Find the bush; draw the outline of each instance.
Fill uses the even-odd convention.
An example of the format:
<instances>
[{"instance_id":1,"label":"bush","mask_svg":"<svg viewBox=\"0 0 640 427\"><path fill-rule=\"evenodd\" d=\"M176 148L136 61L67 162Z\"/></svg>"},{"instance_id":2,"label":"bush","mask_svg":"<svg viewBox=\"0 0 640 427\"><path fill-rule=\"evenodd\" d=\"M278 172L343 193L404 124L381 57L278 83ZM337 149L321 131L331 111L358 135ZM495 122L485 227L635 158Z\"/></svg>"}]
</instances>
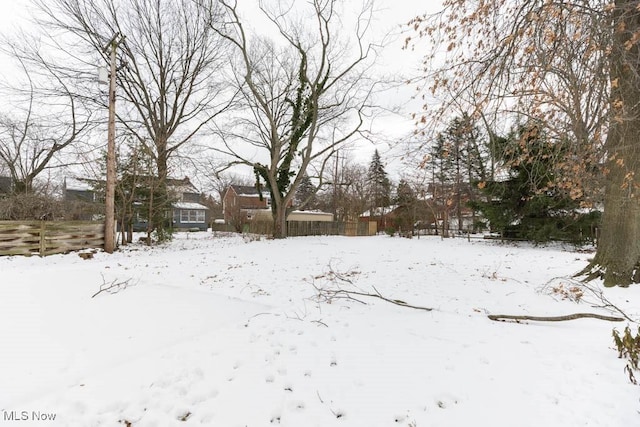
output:
<instances>
[{"instance_id":1,"label":"bush","mask_svg":"<svg viewBox=\"0 0 640 427\"><path fill-rule=\"evenodd\" d=\"M396 231L397 230L393 227L387 227L385 230L385 232L388 236L393 237L395 235Z\"/></svg>"},{"instance_id":2,"label":"bush","mask_svg":"<svg viewBox=\"0 0 640 427\"><path fill-rule=\"evenodd\" d=\"M158 243L163 243L171 241L173 238L173 234L174 230L168 223L164 223L160 226L156 227L153 233L154 240Z\"/></svg>"},{"instance_id":3,"label":"bush","mask_svg":"<svg viewBox=\"0 0 640 427\"><path fill-rule=\"evenodd\" d=\"M5 220L34 220L45 219L49 220L58 219L64 217L65 210L62 202L48 196L32 194L14 194L0 200L0 219Z\"/></svg>"},{"instance_id":4,"label":"bush","mask_svg":"<svg viewBox=\"0 0 640 427\"><path fill-rule=\"evenodd\" d=\"M627 358L627 363L624 370L628 375L630 381L634 384L638 384L633 371L639 371L640 351L640 326L637 334L634 338L628 325L627 326L622 337L620 335L617 330L613 329L613 337L619 354L618 358Z\"/></svg>"}]
</instances>

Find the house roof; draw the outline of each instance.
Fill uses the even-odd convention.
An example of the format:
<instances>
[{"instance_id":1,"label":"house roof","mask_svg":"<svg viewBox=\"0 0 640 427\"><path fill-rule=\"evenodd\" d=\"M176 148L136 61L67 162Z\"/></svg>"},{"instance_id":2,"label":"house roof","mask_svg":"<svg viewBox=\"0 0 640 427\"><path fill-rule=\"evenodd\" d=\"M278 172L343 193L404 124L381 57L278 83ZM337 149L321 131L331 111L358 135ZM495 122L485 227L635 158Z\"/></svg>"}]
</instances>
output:
<instances>
[{"instance_id":1,"label":"house roof","mask_svg":"<svg viewBox=\"0 0 640 427\"><path fill-rule=\"evenodd\" d=\"M181 179L173 178L167 178L165 182L168 188L169 187L176 192L183 193L192 193L196 194L200 192L197 189L193 184L187 176Z\"/></svg>"},{"instance_id":2,"label":"house roof","mask_svg":"<svg viewBox=\"0 0 640 427\"><path fill-rule=\"evenodd\" d=\"M238 196L249 197L259 197L260 193L255 186L248 186L232 185L231 187ZM269 191L263 189L262 194L263 197L270 197Z\"/></svg>"},{"instance_id":3,"label":"house roof","mask_svg":"<svg viewBox=\"0 0 640 427\"><path fill-rule=\"evenodd\" d=\"M333 215L332 213L320 211L318 210L294 210L290 212L293 213L309 215L316 215L320 216Z\"/></svg>"},{"instance_id":4,"label":"house roof","mask_svg":"<svg viewBox=\"0 0 640 427\"><path fill-rule=\"evenodd\" d=\"M371 210L366 211L359 216L361 217L368 217L386 215L392 212L399 207L397 206L399 205L390 205L392 206L382 207L378 207L374 208Z\"/></svg>"},{"instance_id":5,"label":"house roof","mask_svg":"<svg viewBox=\"0 0 640 427\"><path fill-rule=\"evenodd\" d=\"M199 203L189 202L177 202L172 204L173 207L179 209L201 210L206 210L209 208Z\"/></svg>"},{"instance_id":6,"label":"house roof","mask_svg":"<svg viewBox=\"0 0 640 427\"><path fill-rule=\"evenodd\" d=\"M103 184L104 180L80 177L65 177L65 188L69 190L84 191L90 191L95 189L96 184ZM185 193L190 193L199 194L197 188L193 185L188 177L182 178L166 178L166 185L176 192ZM151 177L147 176L139 176L138 178L141 180ZM2 189L2 179L5 177L0 177L0 192Z\"/></svg>"},{"instance_id":7,"label":"house roof","mask_svg":"<svg viewBox=\"0 0 640 427\"><path fill-rule=\"evenodd\" d=\"M65 177L64 182L64 187L66 190L81 191L93 191L97 181L84 178Z\"/></svg>"}]
</instances>

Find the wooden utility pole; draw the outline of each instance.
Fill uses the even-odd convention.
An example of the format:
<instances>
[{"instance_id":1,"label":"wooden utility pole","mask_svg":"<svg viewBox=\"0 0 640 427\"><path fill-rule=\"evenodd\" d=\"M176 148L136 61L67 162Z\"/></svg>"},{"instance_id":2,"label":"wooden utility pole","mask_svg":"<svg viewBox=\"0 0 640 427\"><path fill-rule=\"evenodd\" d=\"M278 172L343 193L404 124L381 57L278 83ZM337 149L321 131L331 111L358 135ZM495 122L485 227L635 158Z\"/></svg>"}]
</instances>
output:
<instances>
[{"instance_id":1,"label":"wooden utility pole","mask_svg":"<svg viewBox=\"0 0 640 427\"><path fill-rule=\"evenodd\" d=\"M115 110L116 96L115 92L116 88L116 50L122 39L120 34L116 33L109 43L105 47L105 51L110 51L109 100L108 130L107 153L106 187L105 194L105 218L104 251L111 254L115 248L115 196L116 174L115 143Z\"/></svg>"}]
</instances>

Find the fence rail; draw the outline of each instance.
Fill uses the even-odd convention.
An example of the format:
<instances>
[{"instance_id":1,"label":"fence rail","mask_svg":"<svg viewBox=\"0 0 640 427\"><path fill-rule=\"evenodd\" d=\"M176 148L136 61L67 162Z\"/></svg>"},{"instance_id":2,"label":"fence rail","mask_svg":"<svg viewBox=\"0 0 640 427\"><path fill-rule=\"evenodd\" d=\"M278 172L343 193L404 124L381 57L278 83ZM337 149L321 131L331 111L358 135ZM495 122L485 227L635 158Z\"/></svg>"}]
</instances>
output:
<instances>
[{"instance_id":1,"label":"fence rail","mask_svg":"<svg viewBox=\"0 0 640 427\"><path fill-rule=\"evenodd\" d=\"M102 248L104 244L104 223L70 221L66 222L56 221L0 221L0 255L37 255L44 256L91 248Z\"/></svg>"},{"instance_id":2,"label":"fence rail","mask_svg":"<svg viewBox=\"0 0 640 427\"><path fill-rule=\"evenodd\" d=\"M287 235L293 237L323 235L365 236L375 234L375 230L371 231L369 222L347 222L305 221L287 221ZM269 221L254 221L245 225L244 232L255 234L269 235L273 233L273 222Z\"/></svg>"}]
</instances>

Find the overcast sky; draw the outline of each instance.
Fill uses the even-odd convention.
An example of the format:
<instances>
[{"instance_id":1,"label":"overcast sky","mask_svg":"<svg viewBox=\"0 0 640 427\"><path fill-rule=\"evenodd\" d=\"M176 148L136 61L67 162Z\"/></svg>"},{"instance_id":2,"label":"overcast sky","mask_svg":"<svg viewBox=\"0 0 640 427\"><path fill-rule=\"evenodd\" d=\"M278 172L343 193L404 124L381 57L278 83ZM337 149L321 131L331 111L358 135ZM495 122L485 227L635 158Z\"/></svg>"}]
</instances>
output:
<instances>
[{"instance_id":1,"label":"overcast sky","mask_svg":"<svg viewBox=\"0 0 640 427\"><path fill-rule=\"evenodd\" d=\"M376 0L377 13L375 27L376 31L382 34L393 32L399 33L409 20L417 15L436 12L440 7L440 0L433 1L417 0ZM420 108L420 102L410 100L411 96L415 93L413 88L406 86L388 94L389 103L402 105L401 115L393 116L388 116L375 122L375 131L384 132L390 137L399 137L410 134L413 129L413 123L409 118L411 114ZM404 37L399 35L396 39L391 39L384 50L380 63L381 70L386 73L397 74L414 74L420 66L420 54L425 52L409 52L401 50ZM0 31L4 33L11 32L12 28L17 25L25 24L29 15L30 0L0 0L3 12L0 16ZM366 143L361 145L355 152L354 159L361 163L368 163L376 147L384 154L387 148L383 146L377 147ZM392 174L397 175L397 171L392 170L401 166L388 155L387 162ZM8 72L7 65L2 65L0 72L0 78ZM349 4L360 5L362 0L345 0ZM240 0L240 4L244 1L253 2L257 0Z\"/></svg>"}]
</instances>

